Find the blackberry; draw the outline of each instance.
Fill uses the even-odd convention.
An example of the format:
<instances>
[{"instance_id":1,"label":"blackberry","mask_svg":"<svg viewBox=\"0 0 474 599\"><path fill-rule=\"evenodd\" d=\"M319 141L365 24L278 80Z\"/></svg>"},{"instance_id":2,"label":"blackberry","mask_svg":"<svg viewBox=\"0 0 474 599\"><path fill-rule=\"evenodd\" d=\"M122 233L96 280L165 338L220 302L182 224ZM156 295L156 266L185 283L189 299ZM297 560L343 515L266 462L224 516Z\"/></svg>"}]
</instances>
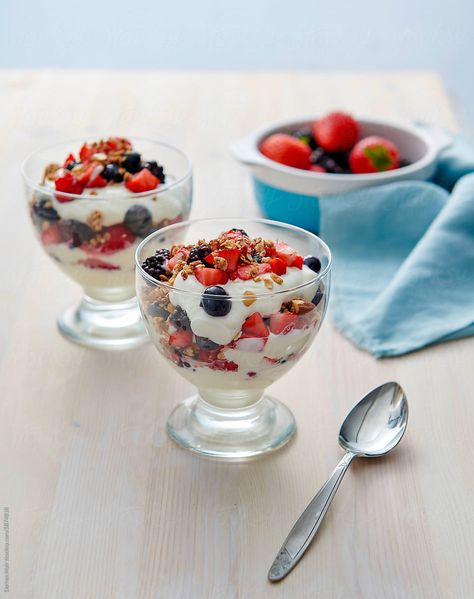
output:
<instances>
[{"instance_id":1,"label":"blackberry","mask_svg":"<svg viewBox=\"0 0 474 599\"><path fill-rule=\"evenodd\" d=\"M101 174L102 177L108 181L113 181L119 183L123 181L123 174L121 173L117 164L109 163L111 164L107 164Z\"/></svg>"},{"instance_id":2,"label":"blackberry","mask_svg":"<svg viewBox=\"0 0 474 599\"><path fill-rule=\"evenodd\" d=\"M124 159L122 165L129 173L134 174L142 170L141 157L140 153L135 152L131 152L126 154Z\"/></svg>"},{"instance_id":3,"label":"blackberry","mask_svg":"<svg viewBox=\"0 0 474 599\"><path fill-rule=\"evenodd\" d=\"M191 330L190 320L186 312L178 305L175 310L169 319L176 328L185 331Z\"/></svg>"},{"instance_id":4,"label":"blackberry","mask_svg":"<svg viewBox=\"0 0 474 599\"><path fill-rule=\"evenodd\" d=\"M59 216L56 210L53 208L51 200L48 198L41 198L33 204L32 209L36 216L47 221L54 222L59 221Z\"/></svg>"},{"instance_id":5,"label":"blackberry","mask_svg":"<svg viewBox=\"0 0 474 599\"><path fill-rule=\"evenodd\" d=\"M124 223L131 232L141 237L145 237L150 231L152 223L152 213L144 206L138 205L134 205L127 209L124 219Z\"/></svg>"},{"instance_id":6,"label":"blackberry","mask_svg":"<svg viewBox=\"0 0 474 599\"><path fill-rule=\"evenodd\" d=\"M80 246L84 243L90 241L95 235L94 231L86 224L73 219L61 220L58 225L60 233L64 241L67 241L71 247L75 248Z\"/></svg>"},{"instance_id":7,"label":"blackberry","mask_svg":"<svg viewBox=\"0 0 474 599\"><path fill-rule=\"evenodd\" d=\"M350 172L349 160L349 156L350 152L347 151L343 152L331 153L330 156L343 170L346 174Z\"/></svg>"},{"instance_id":8,"label":"blackberry","mask_svg":"<svg viewBox=\"0 0 474 599\"><path fill-rule=\"evenodd\" d=\"M333 173L340 174L344 173L344 169L339 166L333 158L322 149L323 148L318 147L313 151L311 155L310 160L312 164L316 164L323 167L327 172Z\"/></svg>"},{"instance_id":9,"label":"blackberry","mask_svg":"<svg viewBox=\"0 0 474 599\"><path fill-rule=\"evenodd\" d=\"M144 168L147 168L153 175L159 179L161 183L165 183L166 176L165 176L163 167L159 165L156 161L148 161L144 163Z\"/></svg>"},{"instance_id":10,"label":"blackberry","mask_svg":"<svg viewBox=\"0 0 474 599\"><path fill-rule=\"evenodd\" d=\"M169 259L169 250L165 249L161 249L156 251L154 255L148 258L142 263L142 267L145 272L157 280L160 280L161 275L167 276L167 272L164 264L167 259Z\"/></svg>"},{"instance_id":11,"label":"blackberry","mask_svg":"<svg viewBox=\"0 0 474 599\"><path fill-rule=\"evenodd\" d=\"M204 262L207 266L208 264L203 260L212 252L209 246L205 244L201 244L191 249L188 259L188 263L191 263L195 261L199 261Z\"/></svg>"}]
</instances>

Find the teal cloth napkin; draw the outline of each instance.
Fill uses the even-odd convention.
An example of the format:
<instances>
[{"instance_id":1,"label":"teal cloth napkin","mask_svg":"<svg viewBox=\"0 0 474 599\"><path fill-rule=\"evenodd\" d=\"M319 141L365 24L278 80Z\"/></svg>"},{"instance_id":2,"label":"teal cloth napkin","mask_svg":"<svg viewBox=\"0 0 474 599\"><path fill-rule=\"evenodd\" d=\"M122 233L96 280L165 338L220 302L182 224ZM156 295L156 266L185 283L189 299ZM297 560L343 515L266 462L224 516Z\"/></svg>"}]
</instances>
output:
<instances>
[{"instance_id":1,"label":"teal cloth napkin","mask_svg":"<svg viewBox=\"0 0 474 599\"><path fill-rule=\"evenodd\" d=\"M342 194L321 199L321 235L333 251L333 277L331 313L336 326L353 342L377 357L401 355L434 343L474 335L474 173L474 157L474 150L460 139L441 156L433 182L408 181Z\"/></svg>"}]
</instances>

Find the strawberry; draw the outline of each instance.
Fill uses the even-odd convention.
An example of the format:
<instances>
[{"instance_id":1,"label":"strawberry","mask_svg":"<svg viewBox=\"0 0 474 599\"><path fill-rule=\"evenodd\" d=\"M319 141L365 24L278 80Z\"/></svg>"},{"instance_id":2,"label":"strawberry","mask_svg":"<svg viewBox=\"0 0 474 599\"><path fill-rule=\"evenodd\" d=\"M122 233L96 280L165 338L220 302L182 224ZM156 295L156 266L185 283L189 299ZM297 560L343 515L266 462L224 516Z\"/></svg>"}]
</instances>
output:
<instances>
[{"instance_id":1,"label":"strawberry","mask_svg":"<svg viewBox=\"0 0 474 599\"><path fill-rule=\"evenodd\" d=\"M370 136L363 139L356 144L350 153L349 160L351 171L358 174L363 173L370 173L396 169L399 167L399 153L397 147L390 141L384 138L375 136Z\"/></svg>"},{"instance_id":2,"label":"strawberry","mask_svg":"<svg viewBox=\"0 0 474 599\"><path fill-rule=\"evenodd\" d=\"M125 187L134 193L138 193L153 190L160 184L160 180L151 173L147 168L144 168L135 174L129 179L125 183Z\"/></svg>"},{"instance_id":3,"label":"strawberry","mask_svg":"<svg viewBox=\"0 0 474 599\"><path fill-rule=\"evenodd\" d=\"M255 312L247 318L242 326L242 333L241 338L258 337L268 337L269 332L260 313L259 312Z\"/></svg>"},{"instance_id":4,"label":"strawberry","mask_svg":"<svg viewBox=\"0 0 474 599\"><path fill-rule=\"evenodd\" d=\"M199 282L206 287L225 284L228 279L227 273L225 271L213 268L199 267L194 270L194 274Z\"/></svg>"},{"instance_id":5,"label":"strawberry","mask_svg":"<svg viewBox=\"0 0 474 599\"><path fill-rule=\"evenodd\" d=\"M297 255L294 259L291 265L293 267L295 267L301 270L304 262L303 258L301 255Z\"/></svg>"},{"instance_id":6,"label":"strawberry","mask_svg":"<svg viewBox=\"0 0 474 599\"><path fill-rule=\"evenodd\" d=\"M323 173L327 172L325 168L321 166L316 164L313 164L307 169L313 172Z\"/></svg>"},{"instance_id":7,"label":"strawberry","mask_svg":"<svg viewBox=\"0 0 474 599\"><path fill-rule=\"evenodd\" d=\"M227 261L227 271L235 271L237 267L241 251L238 249L223 249L225 250L220 250L214 253L209 254L203 259L209 264L214 264L214 260L216 256L223 258Z\"/></svg>"},{"instance_id":8,"label":"strawberry","mask_svg":"<svg viewBox=\"0 0 474 599\"><path fill-rule=\"evenodd\" d=\"M192 344L193 338L192 331L188 330L184 331L185 330L178 330L170 335L169 340L169 345L174 347L183 348L187 347Z\"/></svg>"},{"instance_id":9,"label":"strawberry","mask_svg":"<svg viewBox=\"0 0 474 599\"><path fill-rule=\"evenodd\" d=\"M78 179L69 171L66 171L58 177L55 181L55 186L56 190L62 192L72 194L82 194L85 187L86 183ZM72 200L74 198L69 198L58 194L56 197L60 202L67 202Z\"/></svg>"},{"instance_id":10,"label":"strawberry","mask_svg":"<svg viewBox=\"0 0 474 599\"><path fill-rule=\"evenodd\" d=\"M286 334L291 331L295 327L297 316L296 314L287 311L285 312L281 312L271 315L270 320L270 330L274 335L282 334Z\"/></svg>"},{"instance_id":11,"label":"strawberry","mask_svg":"<svg viewBox=\"0 0 474 599\"><path fill-rule=\"evenodd\" d=\"M92 163L86 170L79 178L80 183L84 183L86 188L103 187L107 185L107 181L101 176L103 169L104 168L96 163Z\"/></svg>"},{"instance_id":12,"label":"strawberry","mask_svg":"<svg viewBox=\"0 0 474 599\"><path fill-rule=\"evenodd\" d=\"M232 361L227 360L223 359L225 360L215 360L212 365L213 368L217 370L237 371L238 369L238 364Z\"/></svg>"},{"instance_id":13,"label":"strawberry","mask_svg":"<svg viewBox=\"0 0 474 599\"><path fill-rule=\"evenodd\" d=\"M297 256L297 252L287 244L283 242L278 242L275 244L276 256L285 262L288 266L292 266Z\"/></svg>"},{"instance_id":14,"label":"strawberry","mask_svg":"<svg viewBox=\"0 0 474 599\"><path fill-rule=\"evenodd\" d=\"M238 266L237 271L238 277L243 280L249 280L256 276L271 272L271 267L269 263L261 263L257 265L258 270L256 275L250 274L255 265L251 265L249 264Z\"/></svg>"},{"instance_id":15,"label":"strawberry","mask_svg":"<svg viewBox=\"0 0 474 599\"><path fill-rule=\"evenodd\" d=\"M217 358L217 354L219 353L219 349L215 350L208 350L200 349L199 352L198 356L198 360L203 362L210 363L216 360Z\"/></svg>"},{"instance_id":16,"label":"strawberry","mask_svg":"<svg viewBox=\"0 0 474 599\"><path fill-rule=\"evenodd\" d=\"M120 267L106 262L100 259L96 258L85 258L87 259L80 260L79 263L89 268L94 269L99 268L97 269L110 270L120 270Z\"/></svg>"},{"instance_id":17,"label":"strawberry","mask_svg":"<svg viewBox=\"0 0 474 599\"><path fill-rule=\"evenodd\" d=\"M104 254L106 255L115 253L132 245L135 240L135 235L127 228L122 224L117 224L106 228L102 231L105 237L105 241L99 246L93 246L89 244L84 244L80 247L84 251L90 254Z\"/></svg>"},{"instance_id":18,"label":"strawberry","mask_svg":"<svg viewBox=\"0 0 474 599\"><path fill-rule=\"evenodd\" d=\"M49 227L41 232L41 240L44 245L49 245L62 243L63 240L58 224L51 224Z\"/></svg>"},{"instance_id":19,"label":"strawberry","mask_svg":"<svg viewBox=\"0 0 474 599\"><path fill-rule=\"evenodd\" d=\"M350 150L357 142L359 135L359 127L356 121L347 113L335 111L328 114L313 124L313 134L317 142L322 148L328 152L340 152Z\"/></svg>"},{"instance_id":20,"label":"strawberry","mask_svg":"<svg viewBox=\"0 0 474 599\"><path fill-rule=\"evenodd\" d=\"M271 261L269 262L272 272L278 275L282 275L286 273L287 269L287 266L285 261L278 257L275 257L269 260Z\"/></svg>"},{"instance_id":21,"label":"strawberry","mask_svg":"<svg viewBox=\"0 0 474 599\"><path fill-rule=\"evenodd\" d=\"M187 261L187 259L189 255L189 251L185 248L180 248L178 252L171 258L168 261L168 270L172 271L176 263L178 260L182 260Z\"/></svg>"},{"instance_id":22,"label":"strawberry","mask_svg":"<svg viewBox=\"0 0 474 599\"><path fill-rule=\"evenodd\" d=\"M69 163L73 163L75 162L75 158L73 154L71 153L70 153L65 160L63 165L64 169Z\"/></svg>"},{"instance_id":23,"label":"strawberry","mask_svg":"<svg viewBox=\"0 0 474 599\"><path fill-rule=\"evenodd\" d=\"M79 152L79 157L81 162L87 162L92 156L95 152L95 148L91 146L86 143L84 143L81 148Z\"/></svg>"},{"instance_id":24,"label":"strawberry","mask_svg":"<svg viewBox=\"0 0 474 599\"><path fill-rule=\"evenodd\" d=\"M310 161L311 149L304 143L290 135L282 133L278 133L270 136L264 140L260 147L261 153L268 158L284 165L301 169L308 169L310 165Z\"/></svg>"}]
</instances>

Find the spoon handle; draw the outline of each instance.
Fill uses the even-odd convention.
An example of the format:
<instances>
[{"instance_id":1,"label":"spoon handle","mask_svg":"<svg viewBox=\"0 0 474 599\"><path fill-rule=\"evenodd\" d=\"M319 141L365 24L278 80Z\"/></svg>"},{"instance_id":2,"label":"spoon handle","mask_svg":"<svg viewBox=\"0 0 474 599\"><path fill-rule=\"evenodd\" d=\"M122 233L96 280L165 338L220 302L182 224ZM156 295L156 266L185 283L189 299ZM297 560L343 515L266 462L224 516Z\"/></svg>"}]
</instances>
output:
<instances>
[{"instance_id":1,"label":"spoon handle","mask_svg":"<svg viewBox=\"0 0 474 599\"><path fill-rule=\"evenodd\" d=\"M268 577L270 581L275 582L284 578L293 568L301 558L314 537L327 511L343 477L355 454L347 452L335 469L328 480L321 488L294 525L269 570Z\"/></svg>"}]
</instances>

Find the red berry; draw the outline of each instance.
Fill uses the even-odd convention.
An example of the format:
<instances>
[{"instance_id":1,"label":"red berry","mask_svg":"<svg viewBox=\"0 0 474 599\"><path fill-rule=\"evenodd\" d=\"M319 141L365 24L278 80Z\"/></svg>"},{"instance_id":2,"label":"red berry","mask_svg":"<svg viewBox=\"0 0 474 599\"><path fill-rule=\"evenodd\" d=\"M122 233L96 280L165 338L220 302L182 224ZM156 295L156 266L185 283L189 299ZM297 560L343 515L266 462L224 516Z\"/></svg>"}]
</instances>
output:
<instances>
[{"instance_id":1,"label":"red berry","mask_svg":"<svg viewBox=\"0 0 474 599\"><path fill-rule=\"evenodd\" d=\"M169 340L169 345L176 347L183 348L187 347L192 344L193 340L193 333L189 330L186 331L182 330L178 330L170 335Z\"/></svg>"},{"instance_id":2,"label":"red berry","mask_svg":"<svg viewBox=\"0 0 474 599\"><path fill-rule=\"evenodd\" d=\"M73 194L82 194L85 187L86 183L81 180L77 179L70 171L66 171L55 180L55 186L56 190L61 192ZM73 198L57 195L58 201L63 202L67 202L72 200Z\"/></svg>"},{"instance_id":3,"label":"red berry","mask_svg":"<svg viewBox=\"0 0 474 599\"><path fill-rule=\"evenodd\" d=\"M212 369L213 368L217 370L238 371L238 364L232 361L227 360L223 359L225 360L215 360L212 365Z\"/></svg>"},{"instance_id":4,"label":"red berry","mask_svg":"<svg viewBox=\"0 0 474 599\"><path fill-rule=\"evenodd\" d=\"M236 270L240 255L241 251L238 249L225 249L216 252L215 255L225 259L227 262L227 268L226 270L231 272ZM214 262L214 254L209 254L205 259L206 263L213 264Z\"/></svg>"},{"instance_id":5,"label":"red berry","mask_svg":"<svg viewBox=\"0 0 474 599\"><path fill-rule=\"evenodd\" d=\"M74 162L75 162L75 158L73 154L71 152L67 157L65 161L64 162L63 166L66 167L69 163Z\"/></svg>"},{"instance_id":6,"label":"red berry","mask_svg":"<svg viewBox=\"0 0 474 599\"><path fill-rule=\"evenodd\" d=\"M287 266L285 261L278 257L276 257L271 259L269 263L273 272L278 275L282 275L286 273L287 269Z\"/></svg>"},{"instance_id":7,"label":"red berry","mask_svg":"<svg viewBox=\"0 0 474 599\"><path fill-rule=\"evenodd\" d=\"M168 265L167 263L168 270L172 271L178 260L182 260L187 261L187 259L189 255L189 251L185 248L180 248L178 252L171 258L168 261Z\"/></svg>"},{"instance_id":8,"label":"red berry","mask_svg":"<svg viewBox=\"0 0 474 599\"><path fill-rule=\"evenodd\" d=\"M340 152L350 150L358 140L359 134L359 127L356 121L347 113L335 111L328 114L313 124L313 134L317 142L322 148L328 152Z\"/></svg>"},{"instance_id":9,"label":"red berry","mask_svg":"<svg viewBox=\"0 0 474 599\"><path fill-rule=\"evenodd\" d=\"M291 312L282 312L271 315L270 320L270 330L274 335L282 334L286 334L294 328L296 323L297 315Z\"/></svg>"},{"instance_id":10,"label":"red berry","mask_svg":"<svg viewBox=\"0 0 474 599\"><path fill-rule=\"evenodd\" d=\"M309 167L309 171L323 173L327 172L325 168L319 165L315 164L314 164Z\"/></svg>"},{"instance_id":11,"label":"red berry","mask_svg":"<svg viewBox=\"0 0 474 599\"><path fill-rule=\"evenodd\" d=\"M97 269L110 270L120 270L120 267L106 262L98 258L85 258L87 259L80 260L79 263L89 268L94 269L99 268Z\"/></svg>"},{"instance_id":12,"label":"red berry","mask_svg":"<svg viewBox=\"0 0 474 599\"><path fill-rule=\"evenodd\" d=\"M399 153L397 147L391 141L381 137L374 136L370 136L363 139L356 144L350 153L349 160L350 167L352 172L357 174L378 172L395 169L399 167Z\"/></svg>"},{"instance_id":13,"label":"red berry","mask_svg":"<svg viewBox=\"0 0 474 599\"><path fill-rule=\"evenodd\" d=\"M270 136L264 140L260 147L261 153L268 158L284 165L301 169L308 169L310 165L310 160L311 150L308 145L293 137L287 134L282 133L278 133Z\"/></svg>"},{"instance_id":14,"label":"red berry","mask_svg":"<svg viewBox=\"0 0 474 599\"><path fill-rule=\"evenodd\" d=\"M228 275L225 271L213 268L199 267L194 270L194 274L197 279L200 283L206 287L217 285L221 285L226 283L228 279Z\"/></svg>"},{"instance_id":15,"label":"red berry","mask_svg":"<svg viewBox=\"0 0 474 599\"><path fill-rule=\"evenodd\" d=\"M297 268L301 270L304 262L303 258L301 255L297 255L294 259L291 265L292 266Z\"/></svg>"},{"instance_id":16,"label":"red berry","mask_svg":"<svg viewBox=\"0 0 474 599\"><path fill-rule=\"evenodd\" d=\"M51 224L49 227L41 232L41 240L44 245L58 244L63 242L63 240L58 224Z\"/></svg>"},{"instance_id":17,"label":"red berry","mask_svg":"<svg viewBox=\"0 0 474 599\"><path fill-rule=\"evenodd\" d=\"M143 168L143 169L134 175L129 179L125 183L126 188L135 193L138 193L152 190L156 188L159 184L160 180L151 173L147 168Z\"/></svg>"},{"instance_id":18,"label":"red berry","mask_svg":"<svg viewBox=\"0 0 474 599\"><path fill-rule=\"evenodd\" d=\"M83 162L87 162L92 156L95 152L95 149L91 146L90 146L86 143L84 143L79 152L80 161Z\"/></svg>"},{"instance_id":19,"label":"red berry","mask_svg":"<svg viewBox=\"0 0 474 599\"><path fill-rule=\"evenodd\" d=\"M105 240L100 246L93 246L89 244L83 244L82 249L90 254L103 254L108 255L130 247L135 240L135 236L128 228L121 224L117 224L106 228L102 231Z\"/></svg>"},{"instance_id":20,"label":"red berry","mask_svg":"<svg viewBox=\"0 0 474 599\"><path fill-rule=\"evenodd\" d=\"M258 264L258 268L257 275L251 274L253 269L255 265L248 264L239 266L237 269L238 277L243 280L249 280L256 276L271 272L271 267L269 263L262 263Z\"/></svg>"},{"instance_id":21,"label":"red berry","mask_svg":"<svg viewBox=\"0 0 474 599\"><path fill-rule=\"evenodd\" d=\"M260 313L256 312L247 318L242 326L242 333L241 338L258 337L268 337L269 331L265 324L263 319Z\"/></svg>"},{"instance_id":22,"label":"red berry","mask_svg":"<svg viewBox=\"0 0 474 599\"><path fill-rule=\"evenodd\" d=\"M275 244L276 256L285 262L288 266L292 266L294 261L297 256L297 252L287 244L283 242L278 242Z\"/></svg>"}]
</instances>

